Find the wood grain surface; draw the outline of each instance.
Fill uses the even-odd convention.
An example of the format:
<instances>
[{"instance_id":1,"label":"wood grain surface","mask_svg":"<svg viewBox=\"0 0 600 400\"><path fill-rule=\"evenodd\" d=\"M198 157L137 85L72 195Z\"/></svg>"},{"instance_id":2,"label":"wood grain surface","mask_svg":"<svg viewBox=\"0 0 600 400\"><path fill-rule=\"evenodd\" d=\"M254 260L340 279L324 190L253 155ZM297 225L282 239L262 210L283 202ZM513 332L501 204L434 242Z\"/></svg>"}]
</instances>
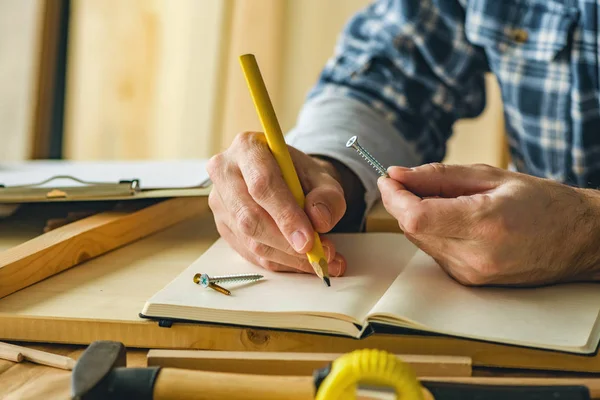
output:
<instances>
[{"instance_id":1,"label":"wood grain surface","mask_svg":"<svg viewBox=\"0 0 600 400\"><path fill-rule=\"evenodd\" d=\"M0 253L0 298L15 292L83 262L115 249L173 225L183 220L198 214L205 209L206 199L190 197L169 199L144 208L108 211L91 216L66 225L34 238Z\"/></svg>"}]
</instances>

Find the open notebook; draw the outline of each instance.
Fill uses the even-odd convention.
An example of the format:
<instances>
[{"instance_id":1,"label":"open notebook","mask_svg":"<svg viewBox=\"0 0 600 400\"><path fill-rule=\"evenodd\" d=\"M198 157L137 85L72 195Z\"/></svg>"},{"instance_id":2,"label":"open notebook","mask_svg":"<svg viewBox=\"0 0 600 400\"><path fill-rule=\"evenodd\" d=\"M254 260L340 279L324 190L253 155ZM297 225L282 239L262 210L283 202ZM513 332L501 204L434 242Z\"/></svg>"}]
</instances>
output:
<instances>
[{"instance_id":1,"label":"open notebook","mask_svg":"<svg viewBox=\"0 0 600 400\"><path fill-rule=\"evenodd\" d=\"M245 261L221 238L195 262L146 302L141 315L150 318L184 320L334 334L360 338L368 334L373 323L500 343L578 353L594 353L600 339L600 284L568 284L529 289L515 288L468 288L454 281L427 255L418 249L401 234L394 233L330 234L329 236L349 262L345 277L332 278L332 287L326 287L315 275L270 272ZM233 294L227 296L194 283L193 276L200 271L214 276L235 273L261 273L265 278L257 282L225 285Z\"/></svg>"}]
</instances>

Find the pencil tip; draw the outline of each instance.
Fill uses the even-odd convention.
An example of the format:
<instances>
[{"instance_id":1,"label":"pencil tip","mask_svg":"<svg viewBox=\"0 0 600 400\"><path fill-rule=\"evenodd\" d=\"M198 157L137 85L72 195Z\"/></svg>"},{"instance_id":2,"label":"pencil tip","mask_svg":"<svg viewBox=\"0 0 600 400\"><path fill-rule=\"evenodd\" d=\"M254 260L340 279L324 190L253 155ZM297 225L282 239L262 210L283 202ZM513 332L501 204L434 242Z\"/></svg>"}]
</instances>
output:
<instances>
[{"instance_id":1,"label":"pencil tip","mask_svg":"<svg viewBox=\"0 0 600 400\"><path fill-rule=\"evenodd\" d=\"M323 277L323 279L326 285L329 287L331 286L329 277Z\"/></svg>"}]
</instances>

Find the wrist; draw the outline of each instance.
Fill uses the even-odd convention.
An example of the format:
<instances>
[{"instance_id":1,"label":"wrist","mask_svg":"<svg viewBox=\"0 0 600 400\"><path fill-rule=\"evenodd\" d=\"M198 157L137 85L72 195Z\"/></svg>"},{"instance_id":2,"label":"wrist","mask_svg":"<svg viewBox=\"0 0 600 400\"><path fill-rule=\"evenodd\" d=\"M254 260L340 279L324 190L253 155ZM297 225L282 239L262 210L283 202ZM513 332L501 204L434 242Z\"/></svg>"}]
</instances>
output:
<instances>
[{"instance_id":1,"label":"wrist","mask_svg":"<svg viewBox=\"0 0 600 400\"><path fill-rule=\"evenodd\" d=\"M331 232L354 232L360 230L364 216L366 205L364 198L365 193L365 189L357 175L344 164L332 158L323 156L312 156L315 161L321 165L341 186L343 191L346 204L346 213Z\"/></svg>"}]
</instances>

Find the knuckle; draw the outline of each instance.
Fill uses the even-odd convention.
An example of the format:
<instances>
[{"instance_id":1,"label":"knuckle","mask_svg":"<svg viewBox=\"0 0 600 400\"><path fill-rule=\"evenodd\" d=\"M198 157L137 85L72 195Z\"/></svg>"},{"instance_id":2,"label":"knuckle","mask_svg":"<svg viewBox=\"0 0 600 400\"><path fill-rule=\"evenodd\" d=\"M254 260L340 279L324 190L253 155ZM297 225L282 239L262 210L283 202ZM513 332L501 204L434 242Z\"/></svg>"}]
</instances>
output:
<instances>
[{"instance_id":1,"label":"knuckle","mask_svg":"<svg viewBox=\"0 0 600 400\"><path fill-rule=\"evenodd\" d=\"M272 175L267 173L266 174L258 173L249 179L248 186L248 190L250 195L254 198L258 200L265 199L268 195L270 193L273 182Z\"/></svg>"},{"instance_id":2,"label":"knuckle","mask_svg":"<svg viewBox=\"0 0 600 400\"><path fill-rule=\"evenodd\" d=\"M239 231L247 236L252 237L250 238L259 236L261 227L259 213L249 207L245 206L238 211L236 216L236 220Z\"/></svg>"},{"instance_id":3,"label":"knuckle","mask_svg":"<svg viewBox=\"0 0 600 400\"><path fill-rule=\"evenodd\" d=\"M423 233L427 226L428 220L428 215L420 209L416 209L407 213L407 216L403 224L405 231L411 234L418 234Z\"/></svg>"},{"instance_id":4,"label":"knuckle","mask_svg":"<svg viewBox=\"0 0 600 400\"><path fill-rule=\"evenodd\" d=\"M296 258L296 259L292 264L290 267L298 271L299 272L307 272L312 270L312 268L305 257L304 259L301 258Z\"/></svg>"},{"instance_id":5,"label":"knuckle","mask_svg":"<svg viewBox=\"0 0 600 400\"><path fill-rule=\"evenodd\" d=\"M280 270L279 266L275 263L271 261L263 259L260 260L260 265L265 269L270 271L277 272Z\"/></svg>"},{"instance_id":6,"label":"knuckle","mask_svg":"<svg viewBox=\"0 0 600 400\"><path fill-rule=\"evenodd\" d=\"M269 257L272 253L273 252L273 248L257 241L255 240L250 240L248 246L252 253L261 257Z\"/></svg>"},{"instance_id":7,"label":"knuckle","mask_svg":"<svg viewBox=\"0 0 600 400\"><path fill-rule=\"evenodd\" d=\"M472 164L472 168L473 167L477 169L484 170L490 170L494 169L489 165L484 163L474 163L476 164Z\"/></svg>"},{"instance_id":8,"label":"knuckle","mask_svg":"<svg viewBox=\"0 0 600 400\"><path fill-rule=\"evenodd\" d=\"M227 242L231 245L232 244L228 230L224 224L220 222L217 222L216 224L216 228L220 236L224 238L226 242Z\"/></svg>"},{"instance_id":9,"label":"knuckle","mask_svg":"<svg viewBox=\"0 0 600 400\"><path fill-rule=\"evenodd\" d=\"M480 257L476 264L475 262L473 265L465 275L464 277L467 282L470 286L479 286L487 284L491 282L499 275L500 271L500 265L491 257Z\"/></svg>"},{"instance_id":10,"label":"knuckle","mask_svg":"<svg viewBox=\"0 0 600 400\"><path fill-rule=\"evenodd\" d=\"M461 284L465 286L472 286L470 287L480 286L485 284L485 281L482 276L478 273L474 271L469 271L471 272L466 272L456 277L456 280Z\"/></svg>"},{"instance_id":11,"label":"knuckle","mask_svg":"<svg viewBox=\"0 0 600 400\"><path fill-rule=\"evenodd\" d=\"M206 170L212 180L217 175L217 171L221 170L223 165L224 165L225 160L224 162L225 157L223 153L220 153L213 155L208 161L206 165Z\"/></svg>"},{"instance_id":12,"label":"knuckle","mask_svg":"<svg viewBox=\"0 0 600 400\"><path fill-rule=\"evenodd\" d=\"M298 216L292 207L284 207L278 211L276 215L276 222L278 222L282 228L284 232L291 231L297 228L300 224L298 221Z\"/></svg>"},{"instance_id":13,"label":"knuckle","mask_svg":"<svg viewBox=\"0 0 600 400\"><path fill-rule=\"evenodd\" d=\"M433 172L439 174L445 174L447 171L447 166L444 164L437 162L432 163L428 164L428 168Z\"/></svg>"},{"instance_id":14,"label":"knuckle","mask_svg":"<svg viewBox=\"0 0 600 400\"><path fill-rule=\"evenodd\" d=\"M218 196L214 190L210 192L208 198L208 203L209 207L212 211L214 213L217 211L219 204Z\"/></svg>"},{"instance_id":15,"label":"knuckle","mask_svg":"<svg viewBox=\"0 0 600 400\"><path fill-rule=\"evenodd\" d=\"M260 141L260 133L251 131L243 131L245 132L238 133L235 138L234 140L234 144L245 148Z\"/></svg>"}]
</instances>

